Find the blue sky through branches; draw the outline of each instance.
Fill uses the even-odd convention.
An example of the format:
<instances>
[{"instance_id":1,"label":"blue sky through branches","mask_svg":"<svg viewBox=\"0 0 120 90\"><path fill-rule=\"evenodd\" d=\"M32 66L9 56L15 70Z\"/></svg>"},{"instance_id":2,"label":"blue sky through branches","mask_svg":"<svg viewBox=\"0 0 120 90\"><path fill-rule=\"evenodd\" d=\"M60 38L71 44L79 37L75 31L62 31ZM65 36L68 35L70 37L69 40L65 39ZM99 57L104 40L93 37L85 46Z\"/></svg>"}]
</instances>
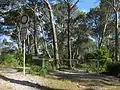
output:
<instances>
[{"instance_id":1,"label":"blue sky through branches","mask_svg":"<svg viewBox=\"0 0 120 90\"><path fill-rule=\"evenodd\" d=\"M80 1L77 6L78 6L79 9L83 11L87 12L91 9L89 8L93 8L99 5L99 0L80 0Z\"/></svg>"},{"instance_id":2,"label":"blue sky through branches","mask_svg":"<svg viewBox=\"0 0 120 90\"><path fill-rule=\"evenodd\" d=\"M77 5L78 8L83 11L88 12L89 12L90 8L93 8L99 5L99 1L101 0L79 0L79 3ZM48 0L51 1L53 3L57 3L57 0ZM77 0L73 0L74 4ZM58 1L59 1L60 0L58 0Z\"/></svg>"},{"instance_id":3,"label":"blue sky through branches","mask_svg":"<svg viewBox=\"0 0 120 90\"><path fill-rule=\"evenodd\" d=\"M77 8L78 6L79 10L86 12L89 12L90 8L93 8L99 5L99 0L80 0L78 4L77 3ZM54 2L53 3L57 2L55 1L57 0L50 0ZM0 22L3 18L0 17ZM3 38L4 38L6 37L1 37ZM78 0L73 0L76 1ZM7 36L7 38L8 38L8 37ZM1 41L1 38L0 39Z\"/></svg>"}]
</instances>

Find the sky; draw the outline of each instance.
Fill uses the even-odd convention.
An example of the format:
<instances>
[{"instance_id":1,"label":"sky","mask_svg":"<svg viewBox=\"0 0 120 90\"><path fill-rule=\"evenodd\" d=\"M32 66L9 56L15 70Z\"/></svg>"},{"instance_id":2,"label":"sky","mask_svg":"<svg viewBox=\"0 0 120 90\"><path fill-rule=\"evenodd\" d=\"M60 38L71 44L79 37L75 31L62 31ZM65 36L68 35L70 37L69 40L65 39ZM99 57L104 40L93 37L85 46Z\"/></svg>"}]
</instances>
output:
<instances>
[{"instance_id":1,"label":"sky","mask_svg":"<svg viewBox=\"0 0 120 90\"><path fill-rule=\"evenodd\" d=\"M79 0L79 4L78 2L77 7L81 10L85 12L89 12L90 8L93 8L99 5L99 1L101 0ZM49 0L53 2L51 3L56 3L56 0ZM73 3L74 2L78 1L77 0L73 0ZM72 1L72 0L71 0L71 1Z\"/></svg>"},{"instance_id":2,"label":"sky","mask_svg":"<svg viewBox=\"0 0 120 90\"><path fill-rule=\"evenodd\" d=\"M89 8L93 8L99 5L99 0L80 0L78 4L77 5L79 9L85 12L87 12L91 9Z\"/></svg>"}]
</instances>

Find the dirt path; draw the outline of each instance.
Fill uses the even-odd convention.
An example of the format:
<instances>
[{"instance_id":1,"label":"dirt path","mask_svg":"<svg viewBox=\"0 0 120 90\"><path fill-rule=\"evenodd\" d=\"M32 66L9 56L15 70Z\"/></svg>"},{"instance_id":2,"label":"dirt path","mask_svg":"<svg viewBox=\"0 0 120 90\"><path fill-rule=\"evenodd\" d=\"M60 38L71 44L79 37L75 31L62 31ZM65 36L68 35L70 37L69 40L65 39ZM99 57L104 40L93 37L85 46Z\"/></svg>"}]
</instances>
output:
<instances>
[{"instance_id":1,"label":"dirt path","mask_svg":"<svg viewBox=\"0 0 120 90\"><path fill-rule=\"evenodd\" d=\"M119 78L111 77L113 76L108 76L97 74L80 73L74 72L67 70L69 71L56 71L52 73L51 74L51 75L45 78L37 76L28 75L28 74L24 76L22 72L18 72L16 69L12 69L8 68L2 69L0 67L0 90L120 90L120 83L118 79ZM71 88L68 88L69 87Z\"/></svg>"},{"instance_id":2,"label":"dirt path","mask_svg":"<svg viewBox=\"0 0 120 90\"><path fill-rule=\"evenodd\" d=\"M75 72L71 70L66 70L62 71L56 71L50 74L60 77L58 78L61 79L59 78L63 79L61 78L67 79L73 81L78 81L84 79L84 80L87 79L97 80L101 80L109 84L120 84L120 79L113 76L109 76L101 74L97 74L93 73L94 74L90 73L85 73Z\"/></svg>"},{"instance_id":3,"label":"dirt path","mask_svg":"<svg viewBox=\"0 0 120 90\"><path fill-rule=\"evenodd\" d=\"M92 74L88 73L85 73L75 72L71 70L66 70L62 71L56 71L50 74L52 75L48 77L49 79L54 80L54 78L57 78L57 80L66 80L71 81L71 82L76 84L77 86L77 88L75 90L120 90L120 82L119 78L118 78L111 76L104 75L100 74L90 73ZM48 85L51 87L52 85L53 84ZM68 89L70 90L74 90L75 89Z\"/></svg>"},{"instance_id":4,"label":"dirt path","mask_svg":"<svg viewBox=\"0 0 120 90\"><path fill-rule=\"evenodd\" d=\"M48 88L41 85L43 85L43 84L41 80L40 81L40 77L29 75L24 76L22 72L17 72L17 70L15 69L0 69L0 90L48 90Z\"/></svg>"}]
</instances>

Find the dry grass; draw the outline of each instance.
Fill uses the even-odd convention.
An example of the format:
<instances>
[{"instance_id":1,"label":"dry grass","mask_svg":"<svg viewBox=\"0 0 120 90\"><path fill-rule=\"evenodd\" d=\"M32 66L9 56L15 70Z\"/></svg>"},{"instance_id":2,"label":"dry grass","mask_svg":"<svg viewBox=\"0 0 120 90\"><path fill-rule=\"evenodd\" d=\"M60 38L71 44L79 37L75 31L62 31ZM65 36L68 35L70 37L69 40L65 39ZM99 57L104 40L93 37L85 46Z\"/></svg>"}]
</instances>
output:
<instances>
[{"instance_id":1,"label":"dry grass","mask_svg":"<svg viewBox=\"0 0 120 90\"><path fill-rule=\"evenodd\" d=\"M85 89L82 90L120 90L120 85L116 84L118 85L112 85L111 83L101 80L85 79L87 80L82 80L77 82L78 86L80 85L81 86L85 86ZM80 90L81 90L81 89L80 88Z\"/></svg>"},{"instance_id":2,"label":"dry grass","mask_svg":"<svg viewBox=\"0 0 120 90\"><path fill-rule=\"evenodd\" d=\"M44 86L55 89L56 90L79 90L79 89L76 84L68 80L58 80L56 77L52 78L50 77L52 76L46 76L48 77L43 78L45 77L40 78L43 80L44 84Z\"/></svg>"},{"instance_id":3,"label":"dry grass","mask_svg":"<svg viewBox=\"0 0 120 90\"><path fill-rule=\"evenodd\" d=\"M120 90L120 86L118 85L114 86L116 85L112 85L108 84L102 82L104 81L98 80L91 80L93 79L89 80L91 79L87 80L82 80L73 82L69 80L62 79L58 79L56 76L52 76L48 75L49 76L44 77L46 78L42 77L40 78L43 80L44 84L44 86L51 88L53 88L55 90Z\"/></svg>"}]
</instances>

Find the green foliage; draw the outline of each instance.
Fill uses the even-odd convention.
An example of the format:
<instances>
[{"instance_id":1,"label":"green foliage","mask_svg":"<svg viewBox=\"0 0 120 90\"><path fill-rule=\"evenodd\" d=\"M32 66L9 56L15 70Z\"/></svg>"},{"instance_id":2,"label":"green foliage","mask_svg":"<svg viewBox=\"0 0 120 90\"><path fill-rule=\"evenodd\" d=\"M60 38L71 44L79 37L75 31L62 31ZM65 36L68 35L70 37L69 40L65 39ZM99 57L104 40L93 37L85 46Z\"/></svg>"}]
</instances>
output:
<instances>
[{"instance_id":1,"label":"green foliage","mask_svg":"<svg viewBox=\"0 0 120 90\"><path fill-rule=\"evenodd\" d=\"M48 72L49 71L45 68L40 67L42 66L35 65L33 67L32 65L29 71L28 69L28 73L36 75L40 75L45 76Z\"/></svg>"},{"instance_id":2,"label":"green foliage","mask_svg":"<svg viewBox=\"0 0 120 90\"><path fill-rule=\"evenodd\" d=\"M87 61L90 59L91 59L95 58L95 54L93 53L86 53L88 54L84 54L86 55L84 56Z\"/></svg>"},{"instance_id":3,"label":"green foliage","mask_svg":"<svg viewBox=\"0 0 120 90\"><path fill-rule=\"evenodd\" d=\"M0 63L1 65L4 60L4 55L0 55Z\"/></svg>"},{"instance_id":4,"label":"green foliage","mask_svg":"<svg viewBox=\"0 0 120 90\"><path fill-rule=\"evenodd\" d=\"M29 71L28 69L28 73L36 75L40 75L44 76L49 73L49 72L52 68L49 62L47 61L45 61L44 67L42 66L36 65L32 65L30 69Z\"/></svg>"},{"instance_id":5,"label":"green foliage","mask_svg":"<svg viewBox=\"0 0 120 90\"><path fill-rule=\"evenodd\" d=\"M5 66L15 67L19 65L19 63L15 57L14 55L5 55L3 56L3 60L2 64L7 65Z\"/></svg>"},{"instance_id":6,"label":"green foliage","mask_svg":"<svg viewBox=\"0 0 120 90\"><path fill-rule=\"evenodd\" d=\"M26 64L27 66L31 66L32 63L33 65L32 58L32 54L26 54Z\"/></svg>"},{"instance_id":7,"label":"green foliage","mask_svg":"<svg viewBox=\"0 0 120 90\"><path fill-rule=\"evenodd\" d=\"M110 75L118 76L120 73L120 62L117 62L113 63L109 63L106 68L107 73Z\"/></svg>"},{"instance_id":8,"label":"green foliage","mask_svg":"<svg viewBox=\"0 0 120 90\"><path fill-rule=\"evenodd\" d=\"M113 61L112 60L110 57L109 52L110 51L106 48L108 47L103 46L99 49L95 50L95 52L93 53L89 53L85 55L86 64L87 65L83 66L87 68L87 71L98 72L98 71L101 72L105 71L106 66ZM98 64L99 61L99 67L97 66Z\"/></svg>"},{"instance_id":9,"label":"green foliage","mask_svg":"<svg viewBox=\"0 0 120 90\"><path fill-rule=\"evenodd\" d=\"M86 63L84 67L86 67L86 72L97 72L98 70L98 68L96 66L96 62L95 61L93 62Z\"/></svg>"},{"instance_id":10,"label":"green foliage","mask_svg":"<svg viewBox=\"0 0 120 90\"><path fill-rule=\"evenodd\" d=\"M106 65L112 62L112 59L108 56L110 56L109 53L108 49L106 49L108 48L104 46L102 47L98 50L97 49L97 53L95 54L97 54L97 58L100 59L100 65L104 67L106 67Z\"/></svg>"},{"instance_id":11,"label":"green foliage","mask_svg":"<svg viewBox=\"0 0 120 90\"><path fill-rule=\"evenodd\" d=\"M15 54L15 57L18 62L19 65L22 66L23 66L23 54L19 52Z\"/></svg>"},{"instance_id":12,"label":"green foliage","mask_svg":"<svg viewBox=\"0 0 120 90\"><path fill-rule=\"evenodd\" d=\"M15 66L23 66L23 54L19 52L14 55L5 55L1 56L1 58L2 60L0 61L4 62L5 65L10 65L8 64L12 65L13 64ZM30 62L32 57L31 55L26 55L26 64L30 63L29 64L29 65L33 62Z\"/></svg>"},{"instance_id":13,"label":"green foliage","mask_svg":"<svg viewBox=\"0 0 120 90\"><path fill-rule=\"evenodd\" d=\"M41 67L36 65L37 66L33 65L35 66L31 66L30 70L28 70L28 73L37 75L41 75L40 74Z\"/></svg>"},{"instance_id":14,"label":"green foliage","mask_svg":"<svg viewBox=\"0 0 120 90\"><path fill-rule=\"evenodd\" d=\"M81 69L83 67L82 64L75 64L74 68L75 67Z\"/></svg>"},{"instance_id":15,"label":"green foliage","mask_svg":"<svg viewBox=\"0 0 120 90\"><path fill-rule=\"evenodd\" d=\"M45 62L45 67L47 70L47 72L50 72L52 70L52 66L50 62L48 60L46 61Z\"/></svg>"}]
</instances>

